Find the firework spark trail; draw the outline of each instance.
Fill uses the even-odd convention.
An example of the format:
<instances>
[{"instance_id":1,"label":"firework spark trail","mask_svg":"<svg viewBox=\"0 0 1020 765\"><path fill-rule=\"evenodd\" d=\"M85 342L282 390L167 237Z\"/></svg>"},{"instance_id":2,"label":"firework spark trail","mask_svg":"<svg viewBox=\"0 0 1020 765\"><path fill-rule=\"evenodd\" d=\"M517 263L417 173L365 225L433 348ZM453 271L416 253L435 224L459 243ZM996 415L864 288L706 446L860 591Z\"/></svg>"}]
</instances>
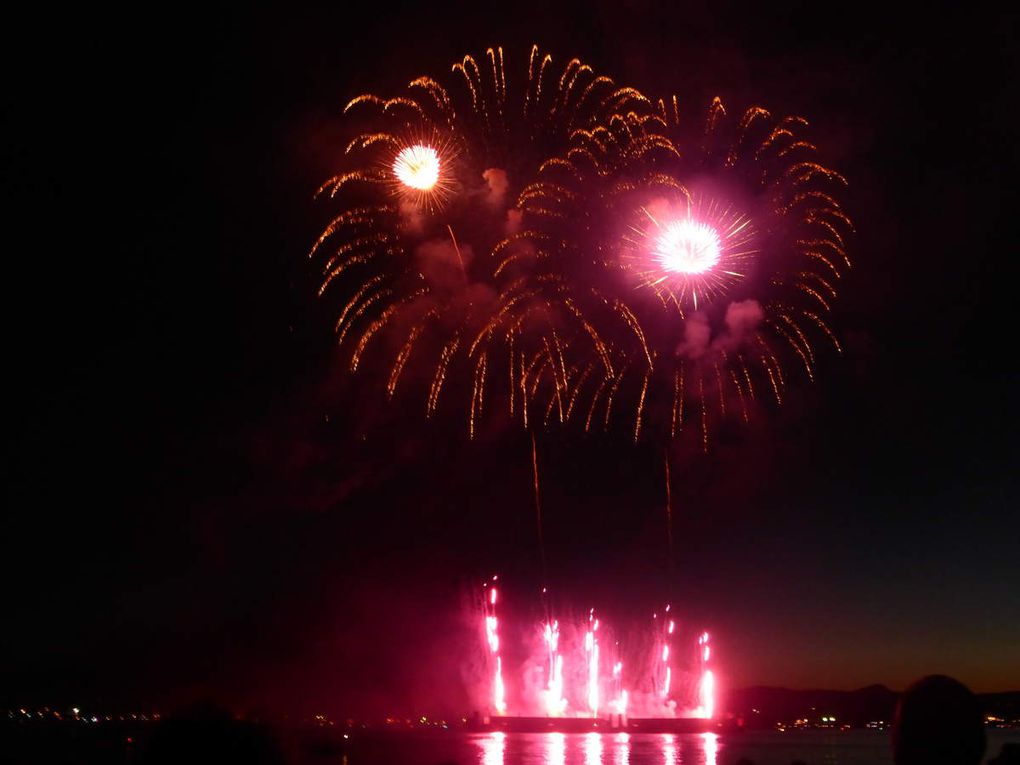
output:
<instances>
[{"instance_id":1,"label":"firework spark trail","mask_svg":"<svg viewBox=\"0 0 1020 765\"><path fill-rule=\"evenodd\" d=\"M547 589L542 591L542 603L546 616L540 623L542 650L543 680L540 693L524 706L518 714L554 717L626 718L631 712L632 698L636 699L637 717L689 717L712 718L715 711L715 680L711 667L713 657L707 631L691 636L697 652L691 663L673 610L669 605L653 616L651 633L630 646L644 656L650 643L654 648L650 664L638 664L651 671L652 686L647 687L647 672L640 669L632 679L641 684L631 688L623 674L623 656L620 641L613 641L593 608L589 609L586 623L563 634L560 623L551 613ZM521 678L506 677L502 656L506 651L503 642L503 627L496 612L503 594L497 590L497 577L482 585L483 629L487 660L487 680L484 693L485 706L500 716L506 714L508 687L518 682L529 688L533 665L529 662ZM568 674L565 670L565 657L583 653L583 663ZM605 677L601 671L606 642L610 638ZM578 709L572 709L568 699L577 699Z\"/></svg>"},{"instance_id":2,"label":"firework spark trail","mask_svg":"<svg viewBox=\"0 0 1020 765\"><path fill-rule=\"evenodd\" d=\"M599 709L599 648L597 632L599 627L599 621L595 616L593 607L589 614L589 622L588 629L585 635L585 648L588 667L587 684L587 702L593 718L597 718Z\"/></svg>"},{"instance_id":3,"label":"firework spark trail","mask_svg":"<svg viewBox=\"0 0 1020 765\"><path fill-rule=\"evenodd\" d=\"M563 658L559 651L559 624L557 619L545 622L543 634L548 654L547 684L544 693L546 714L551 717L562 716L566 710L567 701L564 697L563 668Z\"/></svg>"},{"instance_id":4,"label":"firework spark trail","mask_svg":"<svg viewBox=\"0 0 1020 765\"><path fill-rule=\"evenodd\" d=\"M672 690L672 667L670 659L670 652L673 634L675 630L675 622L670 613L671 606L668 603L665 608L665 613L663 621L664 629L662 640L661 662L662 662L664 677L662 691L662 697L664 702L668 702L670 698L670 694Z\"/></svg>"},{"instance_id":5,"label":"firework spark trail","mask_svg":"<svg viewBox=\"0 0 1020 765\"><path fill-rule=\"evenodd\" d=\"M493 707L497 714L504 715L506 711L505 689L502 671L499 636L499 626L496 611L498 596L498 591L495 582L498 578L494 576L492 586L487 588L487 595L483 598L485 611L484 622L487 642L493 664L493 674L491 698Z\"/></svg>"},{"instance_id":6,"label":"firework spark trail","mask_svg":"<svg viewBox=\"0 0 1020 765\"><path fill-rule=\"evenodd\" d=\"M709 667L711 652L708 632L703 632L698 641L699 649L700 677L698 692L699 698L698 716L710 719L714 717L715 707L715 684L713 672Z\"/></svg>"},{"instance_id":7,"label":"firework spark trail","mask_svg":"<svg viewBox=\"0 0 1020 765\"><path fill-rule=\"evenodd\" d=\"M614 698L611 704L616 713L622 716L626 716L628 703L628 692L623 686L623 665L622 661L616 661L613 666L612 678L613 682Z\"/></svg>"}]
</instances>

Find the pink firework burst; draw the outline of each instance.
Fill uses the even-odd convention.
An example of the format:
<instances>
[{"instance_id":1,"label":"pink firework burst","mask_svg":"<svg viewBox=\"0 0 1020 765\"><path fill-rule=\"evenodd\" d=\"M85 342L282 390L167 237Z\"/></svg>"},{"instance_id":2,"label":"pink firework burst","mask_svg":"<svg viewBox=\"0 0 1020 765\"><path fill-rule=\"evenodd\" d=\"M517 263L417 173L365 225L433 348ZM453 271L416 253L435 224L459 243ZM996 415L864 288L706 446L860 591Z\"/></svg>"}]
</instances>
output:
<instances>
[{"instance_id":1,"label":"pink firework burst","mask_svg":"<svg viewBox=\"0 0 1020 765\"><path fill-rule=\"evenodd\" d=\"M713 200L697 197L689 198L682 196L674 200L658 199L640 208L637 221L624 239L623 261L627 269L636 275L641 286L653 289L664 303L672 303L682 310L689 303L696 311L699 304L722 293L745 276L747 260L754 255L753 243L754 233L750 218L731 207L725 207Z\"/></svg>"}]
</instances>

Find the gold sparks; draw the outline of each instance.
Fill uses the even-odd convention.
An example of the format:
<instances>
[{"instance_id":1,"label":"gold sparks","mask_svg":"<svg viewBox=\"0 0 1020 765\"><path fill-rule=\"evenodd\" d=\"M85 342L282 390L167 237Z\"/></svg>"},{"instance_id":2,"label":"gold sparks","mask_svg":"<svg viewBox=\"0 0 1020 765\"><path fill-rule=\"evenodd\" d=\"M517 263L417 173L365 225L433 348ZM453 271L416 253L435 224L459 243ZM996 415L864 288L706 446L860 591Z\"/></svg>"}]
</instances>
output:
<instances>
[{"instance_id":1,"label":"gold sparks","mask_svg":"<svg viewBox=\"0 0 1020 765\"><path fill-rule=\"evenodd\" d=\"M848 179L826 165L806 119L775 116L762 105L728 112L721 99L713 99L700 118L682 115L678 96L653 97L593 70L579 58L555 59L536 45L508 74L503 49L495 45L476 56L466 55L437 78L421 75L388 97L364 93L349 100L343 111L357 127L335 152L342 164L314 193L335 211L308 253L319 276L317 294L335 310L335 332L353 370L371 376L377 362L387 398L416 384L424 394L426 418L436 414L444 389L452 407L464 407L471 439L496 411L532 429L562 423L626 431L633 441L693 435L707 451L711 432L725 421L746 421L762 407L781 403L792 380L813 381L823 352L842 348L830 318L850 260L853 221L840 200ZM498 206L478 212L479 167L507 171ZM712 236L656 244L677 220L692 220L711 229ZM439 266L459 268L461 278L438 277L424 245L442 242ZM711 194L702 178L712 174Z\"/></svg>"}]
</instances>

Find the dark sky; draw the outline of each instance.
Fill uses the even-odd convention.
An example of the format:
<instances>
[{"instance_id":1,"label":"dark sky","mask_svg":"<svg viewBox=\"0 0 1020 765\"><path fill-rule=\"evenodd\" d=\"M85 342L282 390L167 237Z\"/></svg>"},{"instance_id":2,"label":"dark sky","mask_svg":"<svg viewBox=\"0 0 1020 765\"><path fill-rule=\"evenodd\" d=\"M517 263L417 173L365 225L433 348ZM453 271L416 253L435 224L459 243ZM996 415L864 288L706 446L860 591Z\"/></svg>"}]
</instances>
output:
<instances>
[{"instance_id":1,"label":"dark sky","mask_svg":"<svg viewBox=\"0 0 1020 765\"><path fill-rule=\"evenodd\" d=\"M678 92L700 111L709 97L809 116L821 151L849 178L856 268L843 285L838 323L848 349L774 417L674 467L677 543L672 585L668 584L662 536L662 460L656 450L566 433L539 437L550 576L565 604L640 616L670 589L686 618L713 629L724 683L849 688L880 682L896 688L929 671L951 673L981 692L1020 688L1020 538L1015 270L1017 193L1016 18L968 7L928 16L890 16L888 7L804 5L796 10L640 2L537 6L472 4L439 12L434 3L323 10L137 17L117 15L15 19L6 32L2 159L8 456L0 558L5 593L0 641L0 703L166 704L205 695L248 706L341 712L462 708L450 646L465 637L458 610L466 583L498 569L522 604L538 580L527 435L515 430L486 432L469 445L461 428L394 409L374 414L374 399L346 383L305 255L323 220L311 194L335 166L342 104L365 89L385 91L495 43L521 59L536 41L563 59L576 55L644 90Z\"/></svg>"}]
</instances>

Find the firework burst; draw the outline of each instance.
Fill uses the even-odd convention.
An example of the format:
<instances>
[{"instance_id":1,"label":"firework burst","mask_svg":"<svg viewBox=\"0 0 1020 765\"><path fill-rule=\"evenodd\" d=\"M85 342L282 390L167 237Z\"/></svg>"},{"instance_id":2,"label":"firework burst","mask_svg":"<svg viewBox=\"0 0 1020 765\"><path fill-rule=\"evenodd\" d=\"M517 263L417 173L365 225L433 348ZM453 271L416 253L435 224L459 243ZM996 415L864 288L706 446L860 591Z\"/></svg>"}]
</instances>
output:
<instances>
[{"instance_id":1,"label":"firework burst","mask_svg":"<svg viewBox=\"0 0 1020 765\"><path fill-rule=\"evenodd\" d=\"M676 98L659 101L653 109L613 116L605 126L573 131L569 150L543 166L539 180L520 195L523 219L533 238L549 243L547 258L532 258L531 266L560 291L564 317L583 317L595 341L564 360L563 386L570 401L585 411L584 428L610 427L614 409L629 411L623 421L636 440L648 426L672 439L685 429L696 430L705 449L712 425L733 417L746 421L755 402L768 398L781 403L792 362L813 380L818 340L840 347L828 321L838 281L849 265L844 243L853 226L836 198L846 181L816 160L816 148L801 137L808 123L795 116L777 120L762 108L750 108L735 125L717 99L711 104L701 130L684 133Z\"/></svg>"},{"instance_id":2,"label":"firework burst","mask_svg":"<svg viewBox=\"0 0 1020 765\"><path fill-rule=\"evenodd\" d=\"M818 340L840 347L829 321L838 281L849 266L845 245L853 226L837 200L846 180L817 161L817 149L805 139L808 123L799 117L776 118L759 106L732 120L716 98L700 125L682 123L678 99L652 101L634 88L620 87L575 58L559 69L534 47L524 68L508 71L500 48L455 63L445 78L418 77L397 97L358 96L344 110L361 129L345 148L350 166L319 188L340 207L310 251L322 269L320 296L335 302L337 340L350 350L350 368L356 371L371 349L373 372L391 398L399 387L417 388L431 417L453 378L473 436L483 410L499 410L529 427L576 421L586 430L624 427L636 441L645 431L671 439L693 430L706 449L711 427L733 418L747 421L759 402L781 402L794 366L813 379Z\"/></svg>"},{"instance_id":3,"label":"firework burst","mask_svg":"<svg viewBox=\"0 0 1020 765\"><path fill-rule=\"evenodd\" d=\"M620 87L575 58L560 69L534 46L524 69L508 73L501 48L488 49L483 59L465 55L444 78L418 77L397 97L357 96L344 109L357 131L345 148L349 166L322 185L318 192L339 207L309 253L321 267L320 296L336 302L336 334L340 344L351 349L350 367L356 371L373 347L387 395L393 397L403 380L413 376L424 398L427 416L436 412L448 378L469 379L468 424L472 434L487 397L498 384L512 414L528 412L521 401L555 372L549 360L567 341L558 332L545 296L524 281L500 280L513 271L509 245L528 242L514 201L533 182L545 158L567 148L573 130L592 128L617 111L647 101L635 90ZM494 360L499 345L502 362Z\"/></svg>"},{"instance_id":4,"label":"firework burst","mask_svg":"<svg viewBox=\"0 0 1020 765\"><path fill-rule=\"evenodd\" d=\"M674 202L659 199L639 208L636 221L622 237L619 253L621 267L634 275L640 287L652 289L664 303L671 302L678 308L688 306L697 311L699 300L704 304L722 294L747 274L748 259L753 256L754 231L749 218L730 207L724 207L714 200L680 195Z\"/></svg>"}]
</instances>

